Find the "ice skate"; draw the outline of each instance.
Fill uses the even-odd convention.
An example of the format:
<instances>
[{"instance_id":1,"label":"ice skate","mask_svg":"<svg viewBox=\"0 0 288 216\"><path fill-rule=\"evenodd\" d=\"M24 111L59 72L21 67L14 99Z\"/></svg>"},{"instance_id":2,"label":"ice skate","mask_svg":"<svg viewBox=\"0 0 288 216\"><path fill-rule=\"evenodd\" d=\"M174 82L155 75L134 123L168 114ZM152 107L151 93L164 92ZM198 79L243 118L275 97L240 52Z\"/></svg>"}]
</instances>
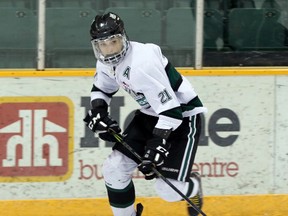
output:
<instances>
[{"instance_id":1,"label":"ice skate","mask_svg":"<svg viewBox=\"0 0 288 216\"><path fill-rule=\"evenodd\" d=\"M191 175L191 177L196 179L199 183L199 189L196 195L190 198L189 198L195 206L197 206L201 211L201 209L203 205L203 196L201 180L200 174L196 172L193 172ZM188 210L189 216L198 216L199 214L193 207L189 205L188 208Z\"/></svg>"},{"instance_id":2,"label":"ice skate","mask_svg":"<svg viewBox=\"0 0 288 216\"><path fill-rule=\"evenodd\" d=\"M144 208L142 204L140 203L139 202L136 206L136 216L141 216Z\"/></svg>"}]
</instances>

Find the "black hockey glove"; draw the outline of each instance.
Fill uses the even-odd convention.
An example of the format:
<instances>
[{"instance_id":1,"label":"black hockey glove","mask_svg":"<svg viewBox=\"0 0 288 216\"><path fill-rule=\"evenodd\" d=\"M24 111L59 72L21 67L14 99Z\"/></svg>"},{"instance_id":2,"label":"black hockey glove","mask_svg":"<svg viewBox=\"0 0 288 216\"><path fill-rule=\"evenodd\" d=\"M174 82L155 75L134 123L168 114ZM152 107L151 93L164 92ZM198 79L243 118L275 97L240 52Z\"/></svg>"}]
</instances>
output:
<instances>
[{"instance_id":1,"label":"black hockey glove","mask_svg":"<svg viewBox=\"0 0 288 216\"><path fill-rule=\"evenodd\" d=\"M157 169L158 169L163 165L164 161L168 156L170 147L170 144L166 142L166 139L159 136L158 135L153 135L155 136L151 139L147 141L147 143L144 156L141 164L138 165L138 169L145 175L145 180L150 180L156 177L156 175L153 171L153 167ZM167 139L169 135L171 131L172 130L164 130L165 134L169 134L166 137ZM153 133L155 134L155 129ZM156 129L156 130L160 130L161 129Z\"/></svg>"},{"instance_id":2,"label":"black hockey glove","mask_svg":"<svg viewBox=\"0 0 288 216\"><path fill-rule=\"evenodd\" d=\"M99 132L99 137L104 140L107 141L114 142L118 141L113 137L115 136L112 135L107 131L109 128L113 130L117 133L118 133L122 132L116 120L113 119L109 114L106 109L105 109L101 107L97 108L97 106L95 109L89 110L87 115L86 116L82 121L86 122L86 126L93 132Z\"/></svg>"}]
</instances>

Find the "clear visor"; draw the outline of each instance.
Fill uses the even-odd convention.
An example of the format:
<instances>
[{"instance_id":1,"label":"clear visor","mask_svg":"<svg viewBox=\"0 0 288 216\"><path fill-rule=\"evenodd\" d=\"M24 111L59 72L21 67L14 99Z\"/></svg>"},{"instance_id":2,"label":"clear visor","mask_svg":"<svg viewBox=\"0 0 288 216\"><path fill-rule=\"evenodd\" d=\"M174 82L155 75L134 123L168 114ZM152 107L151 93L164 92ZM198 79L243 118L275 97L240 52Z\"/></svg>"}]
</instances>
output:
<instances>
[{"instance_id":1,"label":"clear visor","mask_svg":"<svg viewBox=\"0 0 288 216\"><path fill-rule=\"evenodd\" d=\"M105 38L99 39L95 39L91 41L95 57L103 63L109 65L115 65L119 63L120 61L124 56L125 55L128 48L128 43L125 35L119 34L116 35L113 35Z\"/></svg>"}]
</instances>

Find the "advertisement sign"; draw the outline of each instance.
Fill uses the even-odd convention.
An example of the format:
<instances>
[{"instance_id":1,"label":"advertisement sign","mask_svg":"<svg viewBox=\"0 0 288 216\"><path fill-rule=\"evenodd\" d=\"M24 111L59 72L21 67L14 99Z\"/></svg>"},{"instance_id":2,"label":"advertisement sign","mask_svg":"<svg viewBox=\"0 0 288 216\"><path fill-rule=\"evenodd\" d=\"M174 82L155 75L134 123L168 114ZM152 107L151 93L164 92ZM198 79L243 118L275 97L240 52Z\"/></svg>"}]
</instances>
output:
<instances>
[{"instance_id":1,"label":"advertisement sign","mask_svg":"<svg viewBox=\"0 0 288 216\"><path fill-rule=\"evenodd\" d=\"M85 126L83 119L90 108L90 90L92 86L92 77L56 77L26 78L14 79L2 78L0 88L0 181L1 199L14 199L16 193L18 199L63 198L92 198L106 197L106 191L102 174L102 163L111 152L112 143L102 141ZM202 132L193 170L201 174L205 195L221 195L283 193L288 193L287 173L283 169L287 164L287 125L280 120L287 118L284 108L288 108L284 100L275 100L280 94L282 98L288 97L285 88L279 89L275 76L244 76L238 77L228 76L220 77L187 77L192 84L204 104L208 109L208 113L202 116ZM112 116L119 124L122 129L127 126L138 106L136 102L123 90L119 90L113 99L109 110ZM140 171L136 170L133 175L137 196L157 196L154 190L153 181L146 181ZM19 88L19 92L10 91ZM274 151L281 148L281 153ZM282 83L288 82L282 78ZM278 177L272 174L279 173Z\"/></svg>"},{"instance_id":2,"label":"advertisement sign","mask_svg":"<svg viewBox=\"0 0 288 216\"><path fill-rule=\"evenodd\" d=\"M23 181L63 181L69 178L73 170L73 146L73 121L74 111L72 102L67 97L2 97L0 104L1 117L0 122L0 166L1 170L0 175L0 181L16 182Z\"/></svg>"}]
</instances>

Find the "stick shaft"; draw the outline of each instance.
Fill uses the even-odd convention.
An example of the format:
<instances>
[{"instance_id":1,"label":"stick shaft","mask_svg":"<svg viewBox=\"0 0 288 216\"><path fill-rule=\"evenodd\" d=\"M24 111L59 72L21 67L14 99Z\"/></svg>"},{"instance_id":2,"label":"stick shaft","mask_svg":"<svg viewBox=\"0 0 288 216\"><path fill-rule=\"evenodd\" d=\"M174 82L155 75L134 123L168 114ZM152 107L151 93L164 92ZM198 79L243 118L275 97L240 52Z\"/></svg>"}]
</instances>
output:
<instances>
[{"instance_id":1,"label":"stick shaft","mask_svg":"<svg viewBox=\"0 0 288 216\"><path fill-rule=\"evenodd\" d=\"M155 168L153 167L152 169L154 173L166 183L177 193L192 207L200 214L203 216L206 216L206 214L200 209L185 195L176 187L165 177ZM108 129L108 132L112 134L119 143L120 143L128 150L140 161L142 161L142 157L130 146L123 140L122 136L118 134L114 131L112 129Z\"/></svg>"}]
</instances>

